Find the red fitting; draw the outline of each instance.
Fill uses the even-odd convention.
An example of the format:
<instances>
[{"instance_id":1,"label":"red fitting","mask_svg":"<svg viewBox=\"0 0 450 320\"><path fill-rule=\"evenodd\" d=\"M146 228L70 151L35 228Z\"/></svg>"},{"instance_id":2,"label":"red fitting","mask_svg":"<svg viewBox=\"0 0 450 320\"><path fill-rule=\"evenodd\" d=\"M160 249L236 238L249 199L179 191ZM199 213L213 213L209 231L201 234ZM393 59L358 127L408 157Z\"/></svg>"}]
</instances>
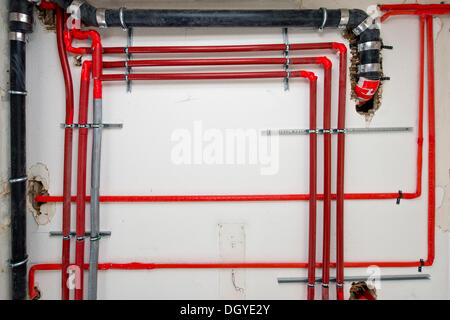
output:
<instances>
[{"instance_id":1,"label":"red fitting","mask_svg":"<svg viewBox=\"0 0 450 320\"><path fill-rule=\"evenodd\" d=\"M322 64L325 70L326 69L332 68L332 64L331 60L324 56L322 57L317 57L317 62L318 64Z\"/></svg>"},{"instance_id":2,"label":"red fitting","mask_svg":"<svg viewBox=\"0 0 450 320\"><path fill-rule=\"evenodd\" d=\"M361 104L362 104L366 102L372 98L377 91L378 88L380 83L380 80L372 80L362 77L360 77L358 82L356 86L354 87L354 91L357 97Z\"/></svg>"},{"instance_id":3,"label":"red fitting","mask_svg":"<svg viewBox=\"0 0 450 320\"><path fill-rule=\"evenodd\" d=\"M347 52L347 48L345 44L336 42L333 42L332 45L334 50L338 50L340 52L338 53L343 53Z\"/></svg>"},{"instance_id":4,"label":"red fitting","mask_svg":"<svg viewBox=\"0 0 450 320\"><path fill-rule=\"evenodd\" d=\"M300 76L306 78L308 78L311 82L315 80L317 80L318 77L315 74L315 73L307 71L300 71Z\"/></svg>"},{"instance_id":5,"label":"red fitting","mask_svg":"<svg viewBox=\"0 0 450 320\"><path fill-rule=\"evenodd\" d=\"M57 8L55 4L50 2L48 2L44 0L43 0L39 6L41 9L52 10Z\"/></svg>"}]
</instances>

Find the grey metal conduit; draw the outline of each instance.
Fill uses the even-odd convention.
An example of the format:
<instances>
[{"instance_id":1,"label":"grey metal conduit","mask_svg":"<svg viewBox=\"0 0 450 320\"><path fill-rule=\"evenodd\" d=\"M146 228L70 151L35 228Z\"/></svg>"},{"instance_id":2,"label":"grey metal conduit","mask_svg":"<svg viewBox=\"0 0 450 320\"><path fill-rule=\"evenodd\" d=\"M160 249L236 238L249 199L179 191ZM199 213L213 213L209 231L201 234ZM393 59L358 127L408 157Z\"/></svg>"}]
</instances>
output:
<instances>
[{"instance_id":1,"label":"grey metal conduit","mask_svg":"<svg viewBox=\"0 0 450 320\"><path fill-rule=\"evenodd\" d=\"M91 189L90 194L91 196L90 211L91 235L90 240L90 253L88 287L88 300L97 300L97 282L98 266L99 246L100 234L99 199L100 175L101 150L102 138L102 99L94 99L93 123L100 126L94 126L93 133L91 179Z\"/></svg>"}]
</instances>

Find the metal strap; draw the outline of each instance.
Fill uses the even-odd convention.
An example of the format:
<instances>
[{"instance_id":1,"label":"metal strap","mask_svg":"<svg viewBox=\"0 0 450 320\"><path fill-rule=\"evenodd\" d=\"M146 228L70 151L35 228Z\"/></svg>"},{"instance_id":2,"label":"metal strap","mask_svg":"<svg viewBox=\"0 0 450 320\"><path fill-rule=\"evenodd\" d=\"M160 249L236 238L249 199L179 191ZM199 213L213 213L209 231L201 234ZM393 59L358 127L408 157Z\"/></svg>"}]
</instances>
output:
<instances>
[{"instance_id":1,"label":"metal strap","mask_svg":"<svg viewBox=\"0 0 450 320\"><path fill-rule=\"evenodd\" d=\"M93 129L102 128L106 129L113 128L123 128L123 124L113 124L103 123L101 124L61 124L61 128L78 129Z\"/></svg>"},{"instance_id":2,"label":"metal strap","mask_svg":"<svg viewBox=\"0 0 450 320\"><path fill-rule=\"evenodd\" d=\"M322 32L324 29L327 19L327 9L323 7L320 8L320 9L323 13L323 20L321 25L318 30L320 32Z\"/></svg>"},{"instance_id":3,"label":"metal strap","mask_svg":"<svg viewBox=\"0 0 450 320\"><path fill-rule=\"evenodd\" d=\"M83 236L79 236L81 237L76 237L76 241L80 242L84 241L85 237Z\"/></svg>"},{"instance_id":4,"label":"metal strap","mask_svg":"<svg viewBox=\"0 0 450 320\"><path fill-rule=\"evenodd\" d=\"M28 177L26 176L18 178L13 178L9 179L9 181L11 184L16 183L23 182L28 180Z\"/></svg>"},{"instance_id":5,"label":"metal strap","mask_svg":"<svg viewBox=\"0 0 450 320\"><path fill-rule=\"evenodd\" d=\"M336 283L336 286L338 287L342 287L345 285L342 283Z\"/></svg>"},{"instance_id":6,"label":"metal strap","mask_svg":"<svg viewBox=\"0 0 450 320\"><path fill-rule=\"evenodd\" d=\"M358 46L358 52L369 50L381 50L382 46L381 42L379 41L367 41L369 42L359 43Z\"/></svg>"},{"instance_id":7,"label":"metal strap","mask_svg":"<svg viewBox=\"0 0 450 320\"><path fill-rule=\"evenodd\" d=\"M19 32L10 32L9 35L9 40L20 41L25 43L26 41L26 37L25 33Z\"/></svg>"},{"instance_id":8,"label":"metal strap","mask_svg":"<svg viewBox=\"0 0 450 320\"><path fill-rule=\"evenodd\" d=\"M349 9L340 9L341 15L340 21L338 27L338 29L345 29L347 27L349 20L350 12L349 14Z\"/></svg>"},{"instance_id":9,"label":"metal strap","mask_svg":"<svg viewBox=\"0 0 450 320\"><path fill-rule=\"evenodd\" d=\"M119 17L121 25L124 31L127 29L128 29L125 23L124 18L124 10L127 8L124 6L122 6L119 11Z\"/></svg>"},{"instance_id":10,"label":"metal strap","mask_svg":"<svg viewBox=\"0 0 450 320\"><path fill-rule=\"evenodd\" d=\"M18 262L14 262L10 261L10 264L11 268L15 268L25 264L26 262L27 264L29 257L28 259L28 255L23 261Z\"/></svg>"},{"instance_id":11,"label":"metal strap","mask_svg":"<svg viewBox=\"0 0 450 320\"><path fill-rule=\"evenodd\" d=\"M9 94L22 95L26 96L27 94L27 92L25 91L21 91L9 90L8 92Z\"/></svg>"},{"instance_id":12,"label":"metal strap","mask_svg":"<svg viewBox=\"0 0 450 320\"><path fill-rule=\"evenodd\" d=\"M363 22L354 29L353 28L353 33L357 36L358 36L373 25L373 18L370 16L368 16Z\"/></svg>"},{"instance_id":13,"label":"metal strap","mask_svg":"<svg viewBox=\"0 0 450 320\"><path fill-rule=\"evenodd\" d=\"M9 21L20 22L30 24L34 23L33 22L33 17L29 15L23 13L15 12L10 12L9 17Z\"/></svg>"},{"instance_id":14,"label":"metal strap","mask_svg":"<svg viewBox=\"0 0 450 320\"><path fill-rule=\"evenodd\" d=\"M284 80L284 90L287 91L289 90L289 85L290 73L289 69L290 65L290 56L289 58L290 47L288 33L288 28L284 28L283 31L283 39L286 46L284 53L284 57L286 58L286 63L284 67L285 70L287 74L286 78Z\"/></svg>"},{"instance_id":15,"label":"metal strap","mask_svg":"<svg viewBox=\"0 0 450 320\"><path fill-rule=\"evenodd\" d=\"M105 17L106 11L106 9L102 8L98 8L96 12L96 20L99 27L100 28L108 28L106 21L106 15Z\"/></svg>"},{"instance_id":16,"label":"metal strap","mask_svg":"<svg viewBox=\"0 0 450 320\"><path fill-rule=\"evenodd\" d=\"M101 235L97 236L99 237L90 237L90 241L97 241L101 240Z\"/></svg>"},{"instance_id":17,"label":"metal strap","mask_svg":"<svg viewBox=\"0 0 450 320\"><path fill-rule=\"evenodd\" d=\"M311 288L315 287L315 284L312 284L308 283L307 286L309 287L313 287Z\"/></svg>"},{"instance_id":18,"label":"metal strap","mask_svg":"<svg viewBox=\"0 0 450 320\"><path fill-rule=\"evenodd\" d=\"M381 71L381 67L380 63L369 63L371 64L367 64L359 65L358 68L358 73L371 72L379 72Z\"/></svg>"}]
</instances>

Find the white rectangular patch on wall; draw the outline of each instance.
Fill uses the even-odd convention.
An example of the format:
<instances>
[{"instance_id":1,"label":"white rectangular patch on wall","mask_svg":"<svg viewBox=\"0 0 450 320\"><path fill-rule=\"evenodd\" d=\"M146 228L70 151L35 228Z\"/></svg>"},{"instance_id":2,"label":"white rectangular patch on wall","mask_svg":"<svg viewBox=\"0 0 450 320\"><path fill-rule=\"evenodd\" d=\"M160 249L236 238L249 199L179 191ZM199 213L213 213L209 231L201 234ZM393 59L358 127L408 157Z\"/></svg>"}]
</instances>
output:
<instances>
[{"instance_id":1,"label":"white rectangular patch on wall","mask_svg":"<svg viewBox=\"0 0 450 320\"><path fill-rule=\"evenodd\" d=\"M218 224L219 252L220 258L222 262L245 262L245 229L244 224L236 223L225 223L223 224ZM245 283L246 271L245 269L221 269L219 272L219 295L220 299L245 299L246 293Z\"/></svg>"}]
</instances>

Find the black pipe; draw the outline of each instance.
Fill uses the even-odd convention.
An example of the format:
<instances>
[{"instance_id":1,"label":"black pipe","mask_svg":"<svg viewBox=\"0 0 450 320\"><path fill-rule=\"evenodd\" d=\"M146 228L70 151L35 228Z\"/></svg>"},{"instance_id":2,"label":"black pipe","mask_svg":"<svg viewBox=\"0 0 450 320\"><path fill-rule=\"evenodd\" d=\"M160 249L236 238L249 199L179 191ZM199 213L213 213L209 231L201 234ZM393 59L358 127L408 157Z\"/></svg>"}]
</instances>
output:
<instances>
[{"instance_id":1,"label":"black pipe","mask_svg":"<svg viewBox=\"0 0 450 320\"><path fill-rule=\"evenodd\" d=\"M25 61L26 51L25 34L32 31L32 24L29 22L23 22L21 18L17 18L16 13L20 14L24 14L31 19L33 12L33 7L31 3L25 0L10 0L10 21L9 25L10 37L10 104L11 176L10 180L11 186L11 243L12 293L12 299L17 300L24 300L27 296L27 287L26 282L27 266L26 233L26 196L27 192L26 165L26 108Z\"/></svg>"},{"instance_id":2,"label":"black pipe","mask_svg":"<svg viewBox=\"0 0 450 320\"><path fill-rule=\"evenodd\" d=\"M317 29L321 27L328 28L337 28L341 21L342 10L338 9L296 10L162 10L140 9L98 9L85 2L79 7L82 21L89 26L100 26L99 18L104 26L111 27L241 27L301 27ZM370 21L364 30L358 32L357 44L368 42L380 42L380 30ZM349 9L348 14L348 20L345 27L352 30L363 24L369 16L363 11L358 9ZM360 51L360 65L380 64L380 49L375 49ZM373 80L380 80L382 75L381 66L379 70L358 72L358 76ZM72 0L50 0L66 10L71 4Z\"/></svg>"}]
</instances>

